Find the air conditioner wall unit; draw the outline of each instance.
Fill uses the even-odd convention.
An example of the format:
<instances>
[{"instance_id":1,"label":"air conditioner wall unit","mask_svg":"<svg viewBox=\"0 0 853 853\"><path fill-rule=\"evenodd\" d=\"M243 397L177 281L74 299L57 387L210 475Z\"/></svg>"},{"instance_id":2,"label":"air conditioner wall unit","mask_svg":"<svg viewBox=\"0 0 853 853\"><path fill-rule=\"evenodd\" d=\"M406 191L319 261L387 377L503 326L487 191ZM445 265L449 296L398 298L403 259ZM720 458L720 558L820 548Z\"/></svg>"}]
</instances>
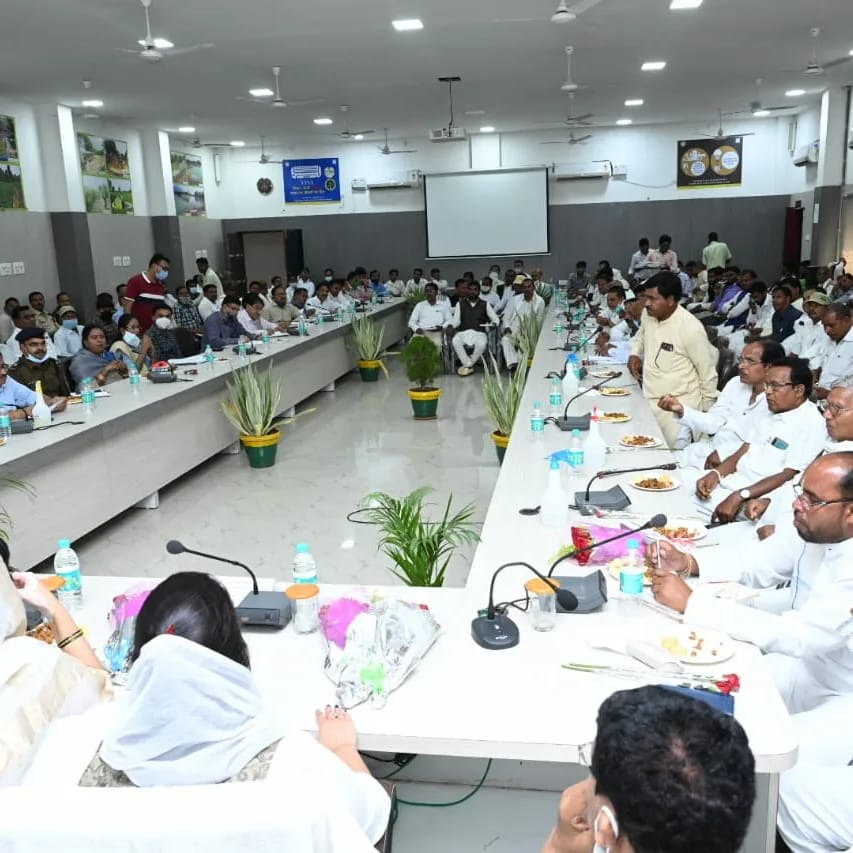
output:
<instances>
[{"instance_id":1,"label":"air conditioner wall unit","mask_svg":"<svg viewBox=\"0 0 853 853\"><path fill-rule=\"evenodd\" d=\"M571 180L609 178L613 173L611 161L599 161L587 163L554 164L553 169L554 176L558 181Z\"/></svg>"},{"instance_id":2,"label":"air conditioner wall unit","mask_svg":"<svg viewBox=\"0 0 853 853\"><path fill-rule=\"evenodd\" d=\"M366 186L368 190L389 189L405 189L416 188L420 186L420 172L417 170L411 170L406 172L384 178L367 181Z\"/></svg>"},{"instance_id":3,"label":"air conditioner wall unit","mask_svg":"<svg viewBox=\"0 0 853 853\"><path fill-rule=\"evenodd\" d=\"M799 146L796 150L793 156L792 161L795 166L801 166L812 165L818 163L820 146L819 145L819 140L816 140L811 143Z\"/></svg>"},{"instance_id":4,"label":"air conditioner wall unit","mask_svg":"<svg viewBox=\"0 0 853 853\"><path fill-rule=\"evenodd\" d=\"M463 141L467 139L467 133L464 127L452 126L438 129L431 129L429 132L429 138L430 142L450 142Z\"/></svg>"}]
</instances>

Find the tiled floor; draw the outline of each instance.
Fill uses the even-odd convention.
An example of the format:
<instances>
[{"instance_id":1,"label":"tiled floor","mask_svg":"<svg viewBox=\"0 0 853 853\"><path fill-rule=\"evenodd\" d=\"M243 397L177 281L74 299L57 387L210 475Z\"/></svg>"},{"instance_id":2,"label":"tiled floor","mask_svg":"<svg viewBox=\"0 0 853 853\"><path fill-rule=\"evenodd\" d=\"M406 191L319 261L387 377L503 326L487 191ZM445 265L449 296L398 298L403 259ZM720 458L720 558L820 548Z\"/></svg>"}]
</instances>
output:
<instances>
[{"instance_id":1,"label":"tiled floor","mask_svg":"<svg viewBox=\"0 0 853 853\"><path fill-rule=\"evenodd\" d=\"M483 520L499 469L489 433L492 429L483 407L479 373L467 378L448 376L439 379L443 392L436 421L414 421L406 392L407 384L398 358L388 358L392 379L364 385L356 374L348 374L331 393L321 392L297 408L301 415L285 429L275 468L251 470L244 455L219 455L162 491L159 510L130 510L76 544L84 573L160 577L182 568L229 574L240 571L192 557L172 557L165 553L165 541L179 537L186 545L246 562L261 576L288 580L295 543L308 541L316 559L321 580L329 582L394 583L387 560L376 551L376 528L347 522L346 516L369 491L385 490L399 497L424 484L436 488L435 503L443 503L452 492L455 504L474 501L477 520ZM467 554L456 557L446 579L449 586L463 586L467 573ZM164 436L164 441L192 442L192 435ZM116 476L132 476L132 468Z\"/></svg>"}]
</instances>

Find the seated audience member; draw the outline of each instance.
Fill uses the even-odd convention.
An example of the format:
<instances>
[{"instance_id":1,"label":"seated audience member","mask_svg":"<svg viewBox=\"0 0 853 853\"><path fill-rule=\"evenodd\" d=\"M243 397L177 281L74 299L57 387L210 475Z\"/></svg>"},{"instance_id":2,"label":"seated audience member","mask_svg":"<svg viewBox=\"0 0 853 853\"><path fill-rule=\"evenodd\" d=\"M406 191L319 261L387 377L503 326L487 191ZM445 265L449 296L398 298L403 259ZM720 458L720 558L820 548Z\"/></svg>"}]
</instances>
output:
<instances>
[{"instance_id":1,"label":"seated audience member","mask_svg":"<svg viewBox=\"0 0 853 853\"><path fill-rule=\"evenodd\" d=\"M346 280L339 278L335 278L330 285L330 295L338 304L343 311L347 312L351 306L355 304L355 300L350 295L345 288Z\"/></svg>"},{"instance_id":2,"label":"seated audience member","mask_svg":"<svg viewBox=\"0 0 853 853\"><path fill-rule=\"evenodd\" d=\"M60 291L56 297L56 308L53 315L57 316L60 308L72 305L72 300L70 294L66 292Z\"/></svg>"},{"instance_id":3,"label":"seated audience member","mask_svg":"<svg viewBox=\"0 0 853 853\"><path fill-rule=\"evenodd\" d=\"M32 408L36 402L36 395L30 388L10 377L10 366L6 364L2 354L0 354L0 408L5 409L12 420L24 420L32 417Z\"/></svg>"},{"instance_id":4,"label":"seated audience member","mask_svg":"<svg viewBox=\"0 0 853 853\"><path fill-rule=\"evenodd\" d=\"M390 295L399 297L404 295L406 286L406 282L399 278L399 272L396 268L392 268L389 272L389 277L385 284L386 289Z\"/></svg>"},{"instance_id":5,"label":"seated audience member","mask_svg":"<svg viewBox=\"0 0 853 853\"><path fill-rule=\"evenodd\" d=\"M349 296L357 303L366 303L370 301L372 296L372 291L368 284L368 276L367 272L364 268L359 266L353 270L349 279L351 287L348 291Z\"/></svg>"},{"instance_id":6,"label":"seated audience member","mask_svg":"<svg viewBox=\"0 0 853 853\"><path fill-rule=\"evenodd\" d=\"M316 310L308 304L308 290L299 286L294 292L292 302L293 307L299 312L297 317L304 318L309 318L315 316Z\"/></svg>"},{"instance_id":7,"label":"seated audience member","mask_svg":"<svg viewBox=\"0 0 853 853\"><path fill-rule=\"evenodd\" d=\"M253 337L259 337L265 331L271 332L281 330L280 324L269 321L263 318L264 303L258 294L250 293L243 297L242 303L243 307L237 315L237 320L244 329Z\"/></svg>"},{"instance_id":8,"label":"seated audience member","mask_svg":"<svg viewBox=\"0 0 853 853\"><path fill-rule=\"evenodd\" d=\"M308 298L314 296L316 289L316 284L312 281L309 268L305 267L299 274L295 286L305 288L308 292Z\"/></svg>"},{"instance_id":9,"label":"seated audience member","mask_svg":"<svg viewBox=\"0 0 853 853\"><path fill-rule=\"evenodd\" d=\"M684 302L692 302L693 294L697 286L699 268L699 264L693 260L688 260L679 273L679 277L682 282L683 298Z\"/></svg>"},{"instance_id":10,"label":"seated audience member","mask_svg":"<svg viewBox=\"0 0 853 853\"><path fill-rule=\"evenodd\" d=\"M193 298L191 294L189 286L185 285L177 288L175 294L177 300L173 310L173 314L176 326L179 328L186 329L194 332L201 333L203 322L201 315L197 307L193 303Z\"/></svg>"},{"instance_id":11,"label":"seated audience member","mask_svg":"<svg viewBox=\"0 0 853 853\"><path fill-rule=\"evenodd\" d=\"M110 352L125 363L128 368L134 367L141 373L146 372L146 354L142 351L141 326L137 318L129 314L125 314L119 320L118 326L120 338L111 345Z\"/></svg>"},{"instance_id":12,"label":"seated audience member","mask_svg":"<svg viewBox=\"0 0 853 853\"><path fill-rule=\"evenodd\" d=\"M712 314L702 320L707 325L722 326L721 334L729 335L734 331L741 328L745 323L749 308L749 288L754 277L753 271L742 271L736 266L728 266L725 271L723 287L713 305Z\"/></svg>"},{"instance_id":13,"label":"seated audience member","mask_svg":"<svg viewBox=\"0 0 853 853\"><path fill-rule=\"evenodd\" d=\"M796 320L801 316L801 312L792 306L793 294L790 285L780 285L773 289L772 298L774 312L771 323L773 339L780 343L784 341L794 333Z\"/></svg>"},{"instance_id":14,"label":"seated audience member","mask_svg":"<svg viewBox=\"0 0 853 853\"><path fill-rule=\"evenodd\" d=\"M659 236L659 244L658 249L650 252L649 262L655 272L667 270L676 274L679 270L677 254L671 249L671 237L665 233Z\"/></svg>"},{"instance_id":15,"label":"seated audience member","mask_svg":"<svg viewBox=\"0 0 853 853\"><path fill-rule=\"evenodd\" d=\"M101 325L107 335L108 343L112 344L119 337L117 322L113 320L115 313L115 306L112 295L106 292L103 292L96 295L95 312L98 324Z\"/></svg>"},{"instance_id":16,"label":"seated audience member","mask_svg":"<svg viewBox=\"0 0 853 853\"><path fill-rule=\"evenodd\" d=\"M36 326L21 330L18 340L21 347L22 355L18 362L9 369L9 377L35 391L37 381L41 383L41 388L46 403L56 411L61 411L65 409L70 391L64 368L59 366L56 360L47 356L47 343L44 330Z\"/></svg>"},{"instance_id":17,"label":"seated audience member","mask_svg":"<svg viewBox=\"0 0 853 853\"><path fill-rule=\"evenodd\" d=\"M590 853L594 850L618 853L737 853L744 842L755 799L755 763L745 732L735 718L725 715L703 702L657 685L619 691L606 698L599 709L589 779L567 790L561 799L557 825L541 853ZM589 804L584 814L583 801Z\"/></svg>"},{"instance_id":18,"label":"seated audience member","mask_svg":"<svg viewBox=\"0 0 853 853\"><path fill-rule=\"evenodd\" d=\"M439 268L432 268L430 271L430 281L437 286L439 294L443 296L448 288L448 282L441 277L441 272Z\"/></svg>"},{"instance_id":19,"label":"seated audience member","mask_svg":"<svg viewBox=\"0 0 853 853\"><path fill-rule=\"evenodd\" d=\"M441 350L445 331L452 331L452 317L450 305L447 300L438 301L438 286L433 282L429 282L425 287L425 294L426 298L415 305L409 320L409 327L414 334L422 334L431 340L439 350Z\"/></svg>"},{"instance_id":20,"label":"seated audience member","mask_svg":"<svg viewBox=\"0 0 853 853\"><path fill-rule=\"evenodd\" d=\"M336 314L341 304L330 295L330 286L323 282L318 285L315 295L308 300L306 304L316 312L323 314L324 317L329 317ZM378 280L380 287L384 287ZM377 275L379 271L374 271ZM370 284L373 285L373 279Z\"/></svg>"},{"instance_id":21,"label":"seated audience member","mask_svg":"<svg viewBox=\"0 0 853 853\"><path fill-rule=\"evenodd\" d=\"M231 597L220 583L206 574L182 571L161 582L149 595L137 616L132 653L133 664L124 695L96 712L69 720L61 737L46 740L24 782L29 785L37 784L41 772L58 784L102 787L210 785L231 782L292 783L317 787L317 796L329 797L330 807L344 809L373 844L384 834L390 811L389 796L369 772L357 750L357 735L349 713L337 707L316 712L317 738L292 729L265 704L251 671L249 654ZM70 737L78 744L71 759L64 754ZM83 766L72 766L77 757Z\"/></svg>"},{"instance_id":22,"label":"seated audience member","mask_svg":"<svg viewBox=\"0 0 853 853\"><path fill-rule=\"evenodd\" d=\"M5 300L3 311L0 311L0 343L4 343L13 333L15 326L11 315L13 310L19 306L18 298L10 297Z\"/></svg>"},{"instance_id":23,"label":"seated audience member","mask_svg":"<svg viewBox=\"0 0 853 853\"><path fill-rule=\"evenodd\" d=\"M569 274L568 281L568 289L570 293L586 295L589 292L592 285L592 277L587 271L587 265L585 261L580 260L576 262L575 271Z\"/></svg>"},{"instance_id":24,"label":"seated audience member","mask_svg":"<svg viewBox=\"0 0 853 853\"><path fill-rule=\"evenodd\" d=\"M689 310L698 317L709 314L723 285L723 278L726 271L721 267L713 267L706 271L704 279L705 287L699 284L693 293Z\"/></svg>"},{"instance_id":25,"label":"seated audience member","mask_svg":"<svg viewBox=\"0 0 853 853\"><path fill-rule=\"evenodd\" d=\"M704 469L715 469L728 457L739 449L756 429L759 421L770 416L764 392L764 383L768 366L784 358L784 349L773 340L761 340L746 345L739 360L737 376L728 381L714 405L705 413L683 405L675 396L667 395L658 400L658 407L674 413L681 423L682 433L676 443L681 464ZM709 437L703 439L697 437L704 434Z\"/></svg>"},{"instance_id":26,"label":"seated audience member","mask_svg":"<svg viewBox=\"0 0 853 853\"><path fill-rule=\"evenodd\" d=\"M536 316L540 322L544 320L546 308L544 300L535 291L535 285L533 279L526 279L524 285L521 298L513 300L504 313L503 322L503 333L501 339L502 350L505 362L509 370L514 370L518 364L519 356L517 349L521 318L532 315Z\"/></svg>"},{"instance_id":27,"label":"seated audience member","mask_svg":"<svg viewBox=\"0 0 853 853\"><path fill-rule=\"evenodd\" d=\"M216 287L214 284L203 285L203 295L197 306L197 309L203 324L209 316L218 310L219 300Z\"/></svg>"},{"instance_id":28,"label":"seated audience member","mask_svg":"<svg viewBox=\"0 0 853 853\"><path fill-rule=\"evenodd\" d=\"M405 295L407 295L413 291L421 290L425 287L426 282L423 276L423 270L420 268L414 268L412 277L406 282Z\"/></svg>"},{"instance_id":29,"label":"seated audience member","mask_svg":"<svg viewBox=\"0 0 853 853\"><path fill-rule=\"evenodd\" d=\"M767 284L761 281L752 281L749 296L749 308L743 328L731 331L725 324L719 332L729 338L729 348L733 350L737 356L741 354L745 345L770 336L772 332L773 303L768 294Z\"/></svg>"},{"instance_id":30,"label":"seated audience member","mask_svg":"<svg viewBox=\"0 0 853 853\"><path fill-rule=\"evenodd\" d=\"M115 287L116 293L116 299L118 307L116 309L112 317L112 322L118 325L120 317L124 315L125 311L123 305L124 296L126 289L126 284L121 283Z\"/></svg>"},{"instance_id":31,"label":"seated audience member","mask_svg":"<svg viewBox=\"0 0 853 853\"><path fill-rule=\"evenodd\" d=\"M628 270L628 275L637 283L642 283L652 276L656 271L649 265L649 240L643 236L638 243L638 250L632 254Z\"/></svg>"},{"instance_id":32,"label":"seated audience member","mask_svg":"<svg viewBox=\"0 0 853 853\"><path fill-rule=\"evenodd\" d=\"M783 279L781 283L790 287L792 292L792 307L802 313L803 307L804 279L792 278L788 280Z\"/></svg>"},{"instance_id":33,"label":"seated audience member","mask_svg":"<svg viewBox=\"0 0 853 853\"><path fill-rule=\"evenodd\" d=\"M221 350L226 347L237 345L241 338L250 339L254 336L240 324L237 318L240 311L240 301L236 296L227 294L223 298L220 310L209 316L204 324L204 334L202 344L203 350L208 344L213 349Z\"/></svg>"},{"instance_id":34,"label":"seated audience member","mask_svg":"<svg viewBox=\"0 0 853 853\"><path fill-rule=\"evenodd\" d=\"M272 297L272 304L264 307L262 311L262 318L267 321L274 324L279 327L286 328L292 321L297 319L300 315L299 309L287 302L286 289L283 284L279 284L273 288L271 295Z\"/></svg>"},{"instance_id":35,"label":"seated audience member","mask_svg":"<svg viewBox=\"0 0 853 853\"><path fill-rule=\"evenodd\" d=\"M815 375L822 365L822 359L830 341L823 328L823 316L831 303L829 297L822 293L813 290L808 292L804 298L804 316L798 319L795 324L795 333L784 341L785 352L789 354L795 354L808 360L812 370Z\"/></svg>"},{"instance_id":36,"label":"seated audience member","mask_svg":"<svg viewBox=\"0 0 853 853\"><path fill-rule=\"evenodd\" d=\"M474 372L473 367L482 356L488 345L488 337L483 328L488 324L499 325L499 319L489 304L480 298L478 281L462 283L464 296L459 298L455 307L453 325L455 330L452 337L452 345L461 364L457 371L460 376L467 376ZM473 347L473 353L469 356L465 348L467 346ZM456 280L457 290L460 286L460 281Z\"/></svg>"},{"instance_id":37,"label":"seated audience member","mask_svg":"<svg viewBox=\"0 0 853 853\"><path fill-rule=\"evenodd\" d=\"M826 308L822 320L823 330L828 338L820 357L819 379L814 395L819 399L826 398L833 383L853 373L853 306L841 303L834 303Z\"/></svg>"},{"instance_id":38,"label":"seated audience member","mask_svg":"<svg viewBox=\"0 0 853 853\"><path fill-rule=\"evenodd\" d=\"M45 298L43 293L39 291L33 291L29 294L28 301L30 306L33 310L34 320L34 325L40 327L51 336L57 331L58 327L55 318L45 311Z\"/></svg>"},{"instance_id":39,"label":"seated audience member","mask_svg":"<svg viewBox=\"0 0 853 853\"><path fill-rule=\"evenodd\" d=\"M604 301L605 302L607 293L613 285L613 272L609 269L603 269L596 272L594 280L587 294L587 300L591 310L597 311Z\"/></svg>"},{"instance_id":40,"label":"seated audience member","mask_svg":"<svg viewBox=\"0 0 853 853\"><path fill-rule=\"evenodd\" d=\"M35 326L34 320L34 313L30 305L16 307L12 309L13 333L5 342L5 358L11 365L21 357L21 349L16 335L23 329ZM58 354L54 343L45 332L48 352L51 358L57 358Z\"/></svg>"},{"instance_id":41,"label":"seated audience member","mask_svg":"<svg viewBox=\"0 0 853 853\"><path fill-rule=\"evenodd\" d=\"M153 317L154 322L143 337L141 350L144 356L152 363L159 361L165 361L182 357L182 352L173 328L172 309L166 304L155 307Z\"/></svg>"},{"instance_id":42,"label":"seated audience member","mask_svg":"<svg viewBox=\"0 0 853 853\"><path fill-rule=\"evenodd\" d=\"M764 663L793 718L799 741L799 761L807 761L833 747L825 742L822 721L832 717L849 721L853 710L853 643L849 643L850 603L853 599L853 452L824 454L808 466L794 489L793 515L763 542L720 546L714 555L690 557L665 542L660 545L660 568L653 577L653 592L659 602L683 614L687 623L719 630L738 640L755 644L765 652ZM709 595L704 582L737 581L764 592L743 604ZM700 584L691 590L679 574L688 572L699 577Z\"/></svg>"},{"instance_id":43,"label":"seated audience member","mask_svg":"<svg viewBox=\"0 0 853 853\"><path fill-rule=\"evenodd\" d=\"M379 270L375 269L369 273L369 286L374 296L379 297L384 297L389 295L389 293L385 287L381 280L381 275Z\"/></svg>"},{"instance_id":44,"label":"seated audience member","mask_svg":"<svg viewBox=\"0 0 853 853\"><path fill-rule=\"evenodd\" d=\"M109 383L126 378L128 374L128 366L112 352L107 352L107 346L106 335L101 327L93 324L89 324L83 327L82 336L83 347L70 361L69 370L72 379L78 389L82 381L87 378L93 379L99 387Z\"/></svg>"},{"instance_id":45,"label":"seated audience member","mask_svg":"<svg viewBox=\"0 0 853 853\"><path fill-rule=\"evenodd\" d=\"M624 315L624 303L625 293L621 286L615 285L607 289L604 304L600 306L599 313L596 319L598 325L605 328L614 326L621 322Z\"/></svg>"},{"instance_id":46,"label":"seated audience member","mask_svg":"<svg viewBox=\"0 0 853 853\"><path fill-rule=\"evenodd\" d=\"M334 268L324 268L324 276L323 281L329 285L334 278Z\"/></svg>"},{"instance_id":47,"label":"seated audience member","mask_svg":"<svg viewBox=\"0 0 853 853\"><path fill-rule=\"evenodd\" d=\"M79 324L76 310L71 306L63 306L57 313L61 326L54 336L54 341L57 357L64 358L72 358L82 347L81 327Z\"/></svg>"},{"instance_id":48,"label":"seated audience member","mask_svg":"<svg viewBox=\"0 0 853 853\"><path fill-rule=\"evenodd\" d=\"M494 280L489 276L485 276L480 283L480 297L491 305L496 314L500 315L503 313L506 302L494 291Z\"/></svg>"},{"instance_id":49,"label":"seated audience member","mask_svg":"<svg viewBox=\"0 0 853 853\"><path fill-rule=\"evenodd\" d=\"M838 278L832 295L833 301L841 302L845 304L853 300L853 274L846 273Z\"/></svg>"},{"instance_id":50,"label":"seated audience member","mask_svg":"<svg viewBox=\"0 0 853 853\"><path fill-rule=\"evenodd\" d=\"M612 357L619 362L626 363L630 355L630 342L639 330L645 304L642 294L645 285L638 285L639 295L624 301L624 315L620 322L609 329L602 330L596 339L596 348L599 355Z\"/></svg>"}]
</instances>

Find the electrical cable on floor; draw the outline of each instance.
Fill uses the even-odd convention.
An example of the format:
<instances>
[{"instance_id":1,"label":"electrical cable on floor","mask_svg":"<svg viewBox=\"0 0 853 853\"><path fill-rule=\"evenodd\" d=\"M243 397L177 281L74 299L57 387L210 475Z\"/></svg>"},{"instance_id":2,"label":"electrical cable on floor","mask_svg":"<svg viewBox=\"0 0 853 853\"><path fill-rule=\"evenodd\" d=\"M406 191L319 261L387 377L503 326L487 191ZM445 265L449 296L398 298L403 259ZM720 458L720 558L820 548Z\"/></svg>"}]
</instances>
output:
<instances>
[{"instance_id":1,"label":"electrical cable on floor","mask_svg":"<svg viewBox=\"0 0 853 853\"><path fill-rule=\"evenodd\" d=\"M398 764L397 768L384 776L376 777L379 780L384 780L392 778L408 766L417 756L415 755L408 755L400 762L394 762Z\"/></svg>"},{"instance_id":2,"label":"electrical cable on floor","mask_svg":"<svg viewBox=\"0 0 853 853\"><path fill-rule=\"evenodd\" d=\"M358 524L373 525L379 524L378 522L361 520L352 516L369 511L372 507L362 507L349 512L346 517L347 521Z\"/></svg>"},{"instance_id":3,"label":"electrical cable on floor","mask_svg":"<svg viewBox=\"0 0 853 853\"><path fill-rule=\"evenodd\" d=\"M488 759L484 773L474 788L462 797L454 801L439 803L420 802L403 799L398 795L395 802L405 805L416 807L441 808L451 807L462 804L474 796L483 786L490 770L492 763L492 759Z\"/></svg>"}]
</instances>

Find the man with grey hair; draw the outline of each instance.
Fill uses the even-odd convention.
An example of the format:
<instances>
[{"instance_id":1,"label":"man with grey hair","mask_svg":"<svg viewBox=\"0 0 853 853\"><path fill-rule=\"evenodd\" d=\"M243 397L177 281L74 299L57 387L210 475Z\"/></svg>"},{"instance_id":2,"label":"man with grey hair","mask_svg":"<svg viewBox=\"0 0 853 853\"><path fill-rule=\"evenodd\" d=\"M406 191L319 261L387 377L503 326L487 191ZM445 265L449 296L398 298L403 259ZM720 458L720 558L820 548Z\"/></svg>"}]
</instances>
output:
<instances>
[{"instance_id":1,"label":"man with grey hair","mask_svg":"<svg viewBox=\"0 0 853 853\"><path fill-rule=\"evenodd\" d=\"M853 305L834 302L825 311L822 319L823 329L828 339L821 357L821 365L819 377L815 390L815 396L819 399L825 399L836 381L853 373Z\"/></svg>"}]
</instances>

